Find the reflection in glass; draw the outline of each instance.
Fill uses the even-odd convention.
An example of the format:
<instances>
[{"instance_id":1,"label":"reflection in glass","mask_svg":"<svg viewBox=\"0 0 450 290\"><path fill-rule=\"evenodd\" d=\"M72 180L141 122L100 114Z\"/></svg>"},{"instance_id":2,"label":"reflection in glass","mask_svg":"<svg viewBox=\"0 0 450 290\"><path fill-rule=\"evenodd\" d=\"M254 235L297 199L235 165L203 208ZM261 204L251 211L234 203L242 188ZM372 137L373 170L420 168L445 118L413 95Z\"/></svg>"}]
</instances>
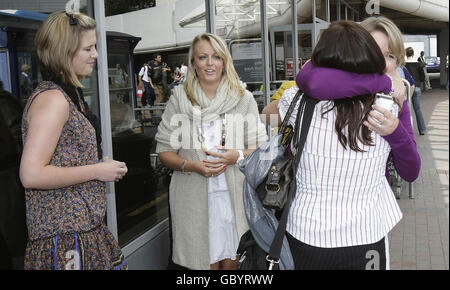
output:
<instances>
[{"instance_id":1,"label":"reflection in glass","mask_svg":"<svg viewBox=\"0 0 450 290\"><path fill-rule=\"evenodd\" d=\"M156 4L156 0L142 0L138 1L120 0L105 0L105 15L108 16L116 15L126 13L133 11L154 7Z\"/></svg>"},{"instance_id":2,"label":"reflection in glass","mask_svg":"<svg viewBox=\"0 0 450 290\"><path fill-rule=\"evenodd\" d=\"M153 124L148 124L142 117L141 108L137 108L136 91L136 81L133 73L135 64L132 60L133 50L140 39L131 35L113 32L107 32L108 56L108 83L109 87L113 152L114 159L125 162L128 168L128 172L122 180L115 183L115 192L119 243L122 247L167 217L168 186L170 179L167 168L158 163L156 156L152 155L154 144L154 136L157 127Z\"/></svg>"},{"instance_id":3,"label":"reflection in glass","mask_svg":"<svg viewBox=\"0 0 450 290\"><path fill-rule=\"evenodd\" d=\"M327 1L325 0L315 0L316 6L316 17L322 19L322 20L327 21Z\"/></svg>"},{"instance_id":4,"label":"reflection in glass","mask_svg":"<svg viewBox=\"0 0 450 290\"><path fill-rule=\"evenodd\" d=\"M7 91L11 92L10 78L9 71L9 63L8 58L9 58L7 50L0 49L0 80L2 81L4 90Z\"/></svg>"},{"instance_id":5,"label":"reflection in glass","mask_svg":"<svg viewBox=\"0 0 450 290\"><path fill-rule=\"evenodd\" d=\"M216 0L216 27L217 34L227 40L236 70L241 80L247 84L247 89L252 92L258 105L260 112L265 105L265 98L263 92L263 57L261 37L261 16L260 1L244 0L245 1L229 0ZM267 17L270 18L278 16L289 7L288 1L267 1Z\"/></svg>"},{"instance_id":6,"label":"reflection in glass","mask_svg":"<svg viewBox=\"0 0 450 290\"><path fill-rule=\"evenodd\" d=\"M345 5L341 2L340 9L340 20L347 20L347 6Z\"/></svg>"},{"instance_id":7,"label":"reflection in glass","mask_svg":"<svg viewBox=\"0 0 450 290\"><path fill-rule=\"evenodd\" d=\"M289 31L285 31L283 32L275 32L275 39L276 51L275 55L276 61L276 80L294 80L293 65L292 33ZM304 64L311 56L312 52L311 31L298 31L298 41L299 53L298 57L300 66Z\"/></svg>"},{"instance_id":8,"label":"reflection in glass","mask_svg":"<svg viewBox=\"0 0 450 290\"><path fill-rule=\"evenodd\" d=\"M339 16L339 13L338 0L331 0L329 1L330 5L330 22L337 21Z\"/></svg>"}]
</instances>

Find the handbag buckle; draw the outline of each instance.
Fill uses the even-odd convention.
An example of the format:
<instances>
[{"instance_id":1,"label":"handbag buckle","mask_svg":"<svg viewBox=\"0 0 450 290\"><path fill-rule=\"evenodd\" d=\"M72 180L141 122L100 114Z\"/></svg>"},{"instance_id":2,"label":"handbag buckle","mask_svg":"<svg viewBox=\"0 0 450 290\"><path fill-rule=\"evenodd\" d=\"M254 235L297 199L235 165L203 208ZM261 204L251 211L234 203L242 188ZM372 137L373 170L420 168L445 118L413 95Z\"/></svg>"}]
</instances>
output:
<instances>
[{"instance_id":1,"label":"handbag buckle","mask_svg":"<svg viewBox=\"0 0 450 290\"><path fill-rule=\"evenodd\" d=\"M273 270L273 268L275 264L279 264L280 260L278 257L278 259L274 259L270 257L269 256L268 254L266 257L266 261L270 262L269 263L269 267L268 270Z\"/></svg>"},{"instance_id":2,"label":"handbag buckle","mask_svg":"<svg viewBox=\"0 0 450 290\"><path fill-rule=\"evenodd\" d=\"M267 184L266 183L265 188L267 192L274 191L277 193L279 192L281 188L279 184ZM268 186L276 186L276 190L271 190L273 189L268 188Z\"/></svg>"}]
</instances>

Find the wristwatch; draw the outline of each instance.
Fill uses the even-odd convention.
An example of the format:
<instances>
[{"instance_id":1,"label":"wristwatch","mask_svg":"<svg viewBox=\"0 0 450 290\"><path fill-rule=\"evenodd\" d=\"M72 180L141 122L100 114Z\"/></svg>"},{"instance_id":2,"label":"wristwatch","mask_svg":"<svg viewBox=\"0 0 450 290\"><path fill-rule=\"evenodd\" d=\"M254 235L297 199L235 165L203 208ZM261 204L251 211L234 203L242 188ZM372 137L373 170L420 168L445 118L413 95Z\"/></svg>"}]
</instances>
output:
<instances>
[{"instance_id":1,"label":"wristwatch","mask_svg":"<svg viewBox=\"0 0 450 290\"><path fill-rule=\"evenodd\" d=\"M244 160L245 159L243 150L237 150L239 154L239 156L236 162L236 165L241 166L241 165Z\"/></svg>"}]
</instances>

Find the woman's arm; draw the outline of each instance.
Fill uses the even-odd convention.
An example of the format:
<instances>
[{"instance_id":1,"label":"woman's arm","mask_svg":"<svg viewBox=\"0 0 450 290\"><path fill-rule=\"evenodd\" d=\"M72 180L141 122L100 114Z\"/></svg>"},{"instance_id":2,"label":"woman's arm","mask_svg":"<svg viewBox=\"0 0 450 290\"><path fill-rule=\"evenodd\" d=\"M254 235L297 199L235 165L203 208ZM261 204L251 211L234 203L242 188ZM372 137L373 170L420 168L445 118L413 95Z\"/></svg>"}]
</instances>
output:
<instances>
[{"instance_id":1,"label":"woman's arm","mask_svg":"<svg viewBox=\"0 0 450 290\"><path fill-rule=\"evenodd\" d=\"M419 176L421 165L421 161L414 136L414 132L412 127L410 111L407 100L404 100L403 109L398 118L399 120L399 126L393 133L384 137L391 147L394 166L398 174L405 180L412 183Z\"/></svg>"},{"instance_id":2,"label":"woman's arm","mask_svg":"<svg viewBox=\"0 0 450 290\"><path fill-rule=\"evenodd\" d=\"M371 74L359 74L336 69L314 66L309 60L299 72L296 78L297 86L304 92L314 98L321 100L339 99L352 97L357 95L370 94L381 92L388 94L390 93L392 84L391 80L387 75Z\"/></svg>"},{"instance_id":3,"label":"woman's arm","mask_svg":"<svg viewBox=\"0 0 450 290\"><path fill-rule=\"evenodd\" d=\"M406 91L400 76L395 68L391 69L387 72L392 77L392 83L387 75L381 76L376 74L372 75L360 75L329 68L314 67L311 63L307 63L297 76L297 83L302 90L313 97L321 100L345 98L346 97L368 93L374 93L381 91L388 94L391 89L391 83L394 87L394 93L403 106L398 119L394 116L389 116L387 126L377 127L376 119L370 119L364 124L385 138L392 148L392 153L395 167L400 176L404 179L410 182L416 179L420 171L421 162L414 138L410 118L410 113L405 96ZM371 113L375 118L377 113L372 110ZM327 85L323 85L325 79Z\"/></svg>"},{"instance_id":4,"label":"woman's arm","mask_svg":"<svg viewBox=\"0 0 450 290\"><path fill-rule=\"evenodd\" d=\"M279 100L275 100L271 102L267 105L267 106L263 108L262 113L263 116L262 121L266 124L268 124L274 127L278 126L281 122L281 120L278 109Z\"/></svg>"},{"instance_id":5,"label":"woman's arm","mask_svg":"<svg viewBox=\"0 0 450 290\"><path fill-rule=\"evenodd\" d=\"M222 173L226 170L226 164L219 162L195 161L197 160L186 160L184 168L184 172L194 172L206 177L216 176ZM177 154L176 152L166 151L158 154L159 158L164 165L172 169L177 171L181 171L182 164L185 159Z\"/></svg>"},{"instance_id":6,"label":"woman's arm","mask_svg":"<svg viewBox=\"0 0 450 290\"><path fill-rule=\"evenodd\" d=\"M56 90L52 90L41 93L34 101L30 107L27 115L27 119L29 126L26 140L24 146L20 168L20 178L25 188L44 189L54 189L73 185L96 179L103 181L114 181L120 179L127 171L125 163L112 160L96 164L74 167L58 167L49 164L52 157L64 125L67 121L69 116L69 105L62 93Z\"/></svg>"},{"instance_id":7,"label":"woman's arm","mask_svg":"<svg viewBox=\"0 0 450 290\"><path fill-rule=\"evenodd\" d=\"M421 163L420 156L418 152L410 119L410 112L406 99L403 105L403 109L398 119L387 110L381 107L375 105L373 106L374 110L369 113L368 120L363 124L384 138L389 144L391 148L391 155L393 159L394 166L399 175L406 181L411 182L417 178L420 172Z\"/></svg>"}]
</instances>

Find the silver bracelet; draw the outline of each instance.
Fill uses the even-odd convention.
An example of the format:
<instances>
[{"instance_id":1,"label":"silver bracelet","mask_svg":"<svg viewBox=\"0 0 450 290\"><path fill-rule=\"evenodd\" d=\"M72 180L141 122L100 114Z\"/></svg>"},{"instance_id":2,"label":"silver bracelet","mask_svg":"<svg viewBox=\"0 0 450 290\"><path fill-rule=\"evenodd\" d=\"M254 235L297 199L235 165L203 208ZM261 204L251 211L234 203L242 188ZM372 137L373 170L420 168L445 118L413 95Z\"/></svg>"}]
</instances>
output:
<instances>
[{"instance_id":1,"label":"silver bracelet","mask_svg":"<svg viewBox=\"0 0 450 290\"><path fill-rule=\"evenodd\" d=\"M188 160L184 159L181 165L181 169L180 170L181 172L185 172L184 168L187 161Z\"/></svg>"}]
</instances>

